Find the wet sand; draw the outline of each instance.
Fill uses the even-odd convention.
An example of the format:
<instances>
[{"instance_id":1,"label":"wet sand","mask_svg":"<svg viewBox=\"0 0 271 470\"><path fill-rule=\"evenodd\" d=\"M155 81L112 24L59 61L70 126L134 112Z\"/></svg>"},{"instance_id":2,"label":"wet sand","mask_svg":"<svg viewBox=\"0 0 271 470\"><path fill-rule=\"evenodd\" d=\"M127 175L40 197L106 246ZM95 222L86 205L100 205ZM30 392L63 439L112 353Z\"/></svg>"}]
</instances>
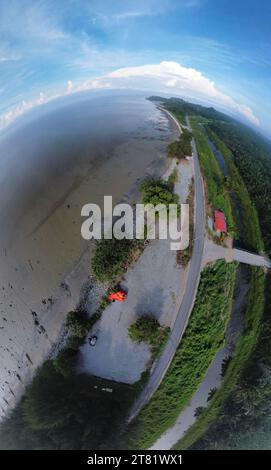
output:
<instances>
[{"instance_id":1,"label":"wet sand","mask_svg":"<svg viewBox=\"0 0 271 470\"><path fill-rule=\"evenodd\" d=\"M76 306L79 300L81 288L87 282L90 270L90 250L80 235L82 205L89 202L101 203L105 194L112 194L114 202L136 198L138 182L147 174L158 174L165 168L167 144L177 136L168 120L153 104L139 97L118 99L114 97L103 126L103 117L105 113L105 102L93 104L84 102L85 114L92 105L91 116L80 115L82 126L78 122L79 107L73 104L47 116L28 124L0 142L1 163L0 168L1 197L0 208L1 227L0 244L0 374L1 378L0 401L0 411L2 416L12 407L31 379L36 369L44 360L58 338L67 312ZM91 127L95 126L95 146L87 140ZM30 140L33 149L27 154ZM39 145L43 145L43 152L39 151ZM88 128L84 125L88 116Z\"/></svg>"}]
</instances>

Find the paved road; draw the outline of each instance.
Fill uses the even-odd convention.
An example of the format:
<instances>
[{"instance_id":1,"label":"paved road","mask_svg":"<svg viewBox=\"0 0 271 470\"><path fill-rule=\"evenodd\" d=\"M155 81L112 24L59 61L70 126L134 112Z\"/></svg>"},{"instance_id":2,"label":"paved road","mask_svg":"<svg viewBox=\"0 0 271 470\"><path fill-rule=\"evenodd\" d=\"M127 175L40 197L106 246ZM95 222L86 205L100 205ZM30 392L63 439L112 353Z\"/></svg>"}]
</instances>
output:
<instances>
[{"instance_id":1,"label":"paved road","mask_svg":"<svg viewBox=\"0 0 271 470\"><path fill-rule=\"evenodd\" d=\"M233 260L243 263L255 266L260 266L265 267L270 269L271 267L271 261L267 258L263 256L239 249L234 249L233 248L232 253Z\"/></svg>"},{"instance_id":2,"label":"paved road","mask_svg":"<svg viewBox=\"0 0 271 470\"><path fill-rule=\"evenodd\" d=\"M200 278L200 272L204 246L205 228L205 206L203 181L201 176L198 157L194 139L192 141L193 156L194 158L195 180L195 234L193 252L190 264L186 288L180 308L173 328L170 335L169 340L164 350L156 364L153 370L148 383L134 404L130 413L129 422L136 417L142 408L150 399L159 386L168 369L187 326L193 307ZM171 116L181 133L181 128L175 117Z\"/></svg>"},{"instance_id":3,"label":"paved road","mask_svg":"<svg viewBox=\"0 0 271 470\"><path fill-rule=\"evenodd\" d=\"M202 264L202 268L208 263L213 262L217 260L224 259L228 262L237 261L249 265L263 267L271 269L271 263L270 259L266 256L240 249L236 248L229 248L219 245L215 244L211 239L206 238L205 243L205 247Z\"/></svg>"}]
</instances>

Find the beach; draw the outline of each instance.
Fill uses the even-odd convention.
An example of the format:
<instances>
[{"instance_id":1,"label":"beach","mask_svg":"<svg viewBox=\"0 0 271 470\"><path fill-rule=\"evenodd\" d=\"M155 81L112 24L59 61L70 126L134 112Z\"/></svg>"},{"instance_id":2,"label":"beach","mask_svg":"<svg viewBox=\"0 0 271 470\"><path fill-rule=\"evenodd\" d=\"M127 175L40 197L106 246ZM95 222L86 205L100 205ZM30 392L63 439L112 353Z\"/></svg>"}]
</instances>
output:
<instances>
[{"instance_id":1,"label":"beach","mask_svg":"<svg viewBox=\"0 0 271 470\"><path fill-rule=\"evenodd\" d=\"M70 104L42 115L39 122L38 117L0 139L2 197L0 205L1 228L0 245L1 266L0 333L0 371L1 375L0 408L3 417L16 403L38 367L46 358L60 337L66 314L78 304L82 290L90 283L90 266L91 246L81 238L81 206L89 202L102 203L104 195L113 195L113 202L137 200L140 181L147 175L161 174L165 170L167 145L176 138L176 131L165 115L143 97L120 97L91 99Z\"/></svg>"}]
</instances>

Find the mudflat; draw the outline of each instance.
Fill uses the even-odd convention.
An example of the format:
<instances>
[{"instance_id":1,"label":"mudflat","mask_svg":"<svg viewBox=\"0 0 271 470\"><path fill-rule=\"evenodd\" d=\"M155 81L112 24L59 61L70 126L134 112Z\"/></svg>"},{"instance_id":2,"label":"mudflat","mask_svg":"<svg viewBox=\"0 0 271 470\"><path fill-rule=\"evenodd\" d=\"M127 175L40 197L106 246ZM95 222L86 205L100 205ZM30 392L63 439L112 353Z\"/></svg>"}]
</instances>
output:
<instances>
[{"instance_id":1,"label":"mudflat","mask_svg":"<svg viewBox=\"0 0 271 470\"><path fill-rule=\"evenodd\" d=\"M88 280L90 261L90 251L80 234L82 205L88 202L101 203L105 194L113 195L113 201L136 197L138 182L147 174L161 173L165 165L167 144L177 136L168 120L153 104L142 97L117 96L96 98L86 98L51 109L46 113L42 111L41 116L16 126L0 138L1 199L0 204L1 231L0 240L0 372L1 376L0 407L2 415L12 406L50 350L57 339L67 312L77 304L82 286Z\"/></svg>"}]
</instances>

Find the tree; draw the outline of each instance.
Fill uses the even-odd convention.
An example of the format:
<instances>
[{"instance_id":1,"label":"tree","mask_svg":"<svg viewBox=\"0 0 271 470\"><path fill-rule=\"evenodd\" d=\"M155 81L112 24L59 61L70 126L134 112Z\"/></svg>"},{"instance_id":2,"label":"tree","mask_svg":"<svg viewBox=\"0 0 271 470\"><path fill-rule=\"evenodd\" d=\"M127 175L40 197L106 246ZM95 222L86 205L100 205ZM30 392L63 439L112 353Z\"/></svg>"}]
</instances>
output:
<instances>
[{"instance_id":1,"label":"tree","mask_svg":"<svg viewBox=\"0 0 271 470\"><path fill-rule=\"evenodd\" d=\"M61 373L64 377L68 377L71 376L74 370L76 364L77 356L77 352L75 349L69 348L65 348L67 349L62 350L53 361L54 366L57 372Z\"/></svg>"},{"instance_id":2,"label":"tree","mask_svg":"<svg viewBox=\"0 0 271 470\"><path fill-rule=\"evenodd\" d=\"M191 143L192 135L187 129L183 129L183 131L179 139L169 144L168 149L168 156L172 158L176 158L180 160L181 159L186 157L192 155L192 150Z\"/></svg>"},{"instance_id":3,"label":"tree","mask_svg":"<svg viewBox=\"0 0 271 470\"><path fill-rule=\"evenodd\" d=\"M71 412L70 407L64 388L63 377L55 369L52 361L47 361L38 372L31 385L26 392L22 404L23 412L25 420L33 430L39 430L52 429L63 426L68 420Z\"/></svg>"},{"instance_id":4,"label":"tree","mask_svg":"<svg viewBox=\"0 0 271 470\"><path fill-rule=\"evenodd\" d=\"M80 338L84 338L88 332L91 326L91 322L90 321L83 312L77 311L72 311L68 313L66 323L66 327L71 334Z\"/></svg>"},{"instance_id":5,"label":"tree","mask_svg":"<svg viewBox=\"0 0 271 470\"><path fill-rule=\"evenodd\" d=\"M172 188L169 182L163 181L160 179L151 178L144 181L141 186L141 190L143 194L143 204L152 204L155 206L161 204L168 206L170 204L177 204L179 207L179 196L173 193Z\"/></svg>"},{"instance_id":6,"label":"tree","mask_svg":"<svg viewBox=\"0 0 271 470\"><path fill-rule=\"evenodd\" d=\"M120 240L114 238L110 239L104 239L100 240L96 247L92 261L92 269L96 279L102 282L113 282L124 270L128 259L135 245L135 241L128 239L124 239Z\"/></svg>"},{"instance_id":7,"label":"tree","mask_svg":"<svg viewBox=\"0 0 271 470\"><path fill-rule=\"evenodd\" d=\"M153 357L156 357L162 349L166 342L169 334L170 329L168 327L162 326L160 324L156 319L149 315L143 315L138 317L135 323L130 326L129 331L129 335L132 340L136 342L144 342L150 345L152 352Z\"/></svg>"}]
</instances>

